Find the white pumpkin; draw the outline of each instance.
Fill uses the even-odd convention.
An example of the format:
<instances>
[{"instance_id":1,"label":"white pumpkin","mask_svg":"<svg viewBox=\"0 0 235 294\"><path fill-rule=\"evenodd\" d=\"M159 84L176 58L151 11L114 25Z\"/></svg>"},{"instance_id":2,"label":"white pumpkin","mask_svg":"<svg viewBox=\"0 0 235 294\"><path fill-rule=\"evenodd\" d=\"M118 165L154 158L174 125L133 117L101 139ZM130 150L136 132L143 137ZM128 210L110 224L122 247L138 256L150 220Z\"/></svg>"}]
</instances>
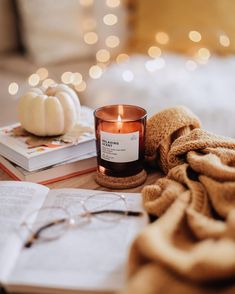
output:
<instances>
[{"instance_id":1,"label":"white pumpkin","mask_svg":"<svg viewBox=\"0 0 235 294\"><path fill-rule=\"evenodd\" d=\"M29 132L38 136L51 136L64 134L73 127L76 122L80 119L80 114L81 108L79 99L75 91L68 86L63 84L56 84L47 88L39 87L41 88L34 88L20 98L18 110L20 122L23 128Z\"/></svg>"}]
</instances>

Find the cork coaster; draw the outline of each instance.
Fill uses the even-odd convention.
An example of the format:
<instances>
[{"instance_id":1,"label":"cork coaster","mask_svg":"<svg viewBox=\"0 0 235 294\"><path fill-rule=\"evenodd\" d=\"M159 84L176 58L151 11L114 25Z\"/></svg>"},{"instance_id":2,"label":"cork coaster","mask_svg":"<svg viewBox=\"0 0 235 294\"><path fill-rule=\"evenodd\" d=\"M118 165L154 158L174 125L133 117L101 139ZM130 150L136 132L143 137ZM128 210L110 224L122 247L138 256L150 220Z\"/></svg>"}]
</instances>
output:
<instances>
[{"instance_id":1,"label":"cork coaster","mask_svg":"<svg viewBox=\"0 0 235 294\"><path fill-rule=\"evenodd\" d=\"M136 175L127 177L113 177L105 175L97 171L95 175L95 181L100 185L108 188L115 189L122 189L133 188L138 186L144 183L147 177L147 174L145 170L142 170L141 172Z\"/></svg>"}]
</instances>

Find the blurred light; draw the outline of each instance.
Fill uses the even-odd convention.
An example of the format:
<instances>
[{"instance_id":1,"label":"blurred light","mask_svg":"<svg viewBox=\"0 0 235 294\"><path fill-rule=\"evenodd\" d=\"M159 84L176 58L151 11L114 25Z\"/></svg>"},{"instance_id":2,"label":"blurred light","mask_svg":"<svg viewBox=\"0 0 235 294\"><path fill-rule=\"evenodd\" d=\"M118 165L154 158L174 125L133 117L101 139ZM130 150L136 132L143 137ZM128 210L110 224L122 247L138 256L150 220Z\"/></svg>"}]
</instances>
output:
<instances>
[{"instance_id":1,"label":"blurred light","mask_svg":"<svg viewBox=\"0 0 235 294\"><path fill-rule=\"evenodd\" d=\"M90 45L95 44L98 40L98 35L94 32L88 32L84 34L84 39L85 43L89 44Z\"/></svg>"},{"instance_id":2,"label":"blurred light","mask_svg":"<svg viewBox=\"0 0 235 294\"><path fill-rule=\"evenodd\" d=\"M35 73L29 76L31 77L28 78L28 82L30 86L35 86L39 84L40 80L40 78L38 74Z\"/></svg>"},{"instance_id":3,"label":"blurred light","mask_svg":"<svg viewBox=\"0 0 235 294\"><path fill-rule=\"evenodd\" d=\"M194 42L200 42L201 40L201 34L197 31L190 31L188 35L189 39Z\"/></svg>"},{"instance_id":4,"label":"blurred light","mask_svg":"<svg viewBox=\"0 0 235 294\"><path fill-rule=\"evenodd\" d=\"M111 26L117 23L118 21L118 19L116 15L112 14L106 14L103 18L103 22L107 25Z\"/></svg>"},{"instance_id":5,"label":"blurred light","mask_svg":"<svg viewBox=\"0 0 235 294\"><path fill-rule=\"evenodd\" d=\"M185 64L186 69L190 71L193 71L197 69L197 63L196 62L192 60L188 60Z\"/></svg>"},{"instance_id":6,"label":"blurred light","mask_svg":"<svg viewBox=\"0 0 235 294\"><path fill-rule=\"evenodd\" d=\"M80 84L81 83L83 78L81 74L82 73L77 72L73 74L73 84L76 85Z\"/></svg>"},{"instance_id":7,"label":"blurred light","mask_svg":"<svg viewBox=\"0 0 235 294\"><path fill-rule=\"evenodd\" d=\"M96 79L100 78L102 74L102 70L100 66L96 65L93 65L89 70L89 74L91 78Z\"/></svg>"},{"instance_id":8,"label":"blurred light","mask_svg":"<svg viewBox=\"0 0 235 294\"><path fill-rule=\"evenodd\" d=\"M119 64L123 62L125 62L129 60L129 56L128 55L124 53L120 53L116 58L116 62Z\"/></svg>"},{"instance_id":9,"label":"blurred light","mask_svg":"<svg viewBox=\"0 0 235 294\"><path fill-rule=\"evenodd\" d=\"M73 73L71 72L64 72L61 76L61 81L66 84L72 83L73 81Z\"/></svg>"},{"instance_id":10,"label":"blurred light","mask_svg":"<svg viewBox=\"0 0 235 294\"><path fill-rule=\"evenodd\" d=\"M153 58L160 57L161 55L161 49L159 47L155 46L151 46L148 50L148 55Z\"/></svg>"},{"instance_id":11,"label":"blurred light","mask_svg":"<svg viewBox=\"0 0 235 294\"><path fill-rule=\"evenodd\" d=\"M55 82L55 81L51 79L45 79L42 84L42 86L46 88L56 83Z\"/></svg>"},{"instance_id":12,"label":"blurred light","mask_svg":"<svg viewBox=\"0 0 235 294\"><path fill-rule=\"evenodd\" d=\"M42 67L43 68L39 68L36 72L37 75L39 76L40 80L43 80L47 78L48 76L48 70L47 69Z\"/></svg>"},{"instance_id":13,"label":"blurred light","mask_svg":"<svg viewBox=\"0 0 235 294\"><path fill-rule=\"evenodd\" d=\"M160 57L161 58L157 58L153 60L147 60L149 61L145 62L145 66L148 71L153 72L159 69L162 69L165 65L165 61L164 59Z\"/></svg>"},{"instance_id":14,"label":"blurred light","mask_svg":"<svg viewBox=\"0 0 235 294\"><path fill-rule=\"evenodd\" d=\"M81 92L85 91L86 87L86 85L85 81L82 81L79 85L75 85L75 87L74 87L76 91Z\"/></svg>"},{"instance_id":15,"label":"blurred light","mask_svg":"<svg viewBox=\"0 0 235 294\"><path fill-rule=\"evenodd\" d=\"M80 1L80 5L87 7L85 6L91 6L93 4L93 0L80 0L79 3Z\"/></svg>"},{"instance_id":16,"label":"blurred light","mask_svg":"<svg viewBox=\"0 0 235 294\"><path fill-rule=\"evenodd\" d=\"M206 59L208 59L210 56L210 51L206 48L200 48L198 51L199 58L200 57Z\"/></svg>"},{"instance_id":17,"label":"blurred light","mask_svg":"<svg viewBox=\"0 0 235 294\"><path fill-rule=\"evenodd\" d=\"M163 32L158 32L157 34L156 32L155 38L158 43L164 45L168 43L169 41L169 35L167 33Z\"/></svg>"},{"instance_id":18,"label":"blurred light","mask_svg":"<svg viewBox=\"0 0 235 294\"><path fill-rule=\"evenodd\" d=\"M97 62L97 65L102 69L103 73L104 71L107 67L107 63Z\"/></svg>"},{"instance_id":19,"label":"blurred light","mask_svg":"<svg viewBox=\"0 0 235 294\"><path fill-rule=\"evenodd\" d=\"M134 76L133 72L129 70L125 70L122 74L122 76L123 80L127 82L131 82L134 78Z\"/></svg>"},{"instance_id":20,"label":"blurred light","mask_svg":"<svg viewBox=\"0 0 235 294\"><path fill-rule=\"evenodd\" d=\"M202 64L206 64L207 63L209 58L210 58L211 54L209 50L210 49L204 48L200 48L195 55L195 59L200 63Z\"/></svg>"},{"instance_id":21,"label":"blurred light","mask_svg":"<svg viewBox=\"0 0 235 294\"><path fill-rule=\"evenodd\" d=\"M224 35L220 35L219 37L219 41L221 45L225 47L229 47L230 43L230 40L228 36L223 34Z\"/></svg>"},{"instance_id":22,"label":"blurred light","mask_svg":"<svg viewBox=\"0 0 235 294\"><path fill-rule=\"evenodd\" d=\"M104 49L101 49L96 53L96 57L97 61L101 62L105 62L109 61L110 57L110 52L108 50Z\"/></svg>"},{"instance_id":23,"label":"blurred light","mask_svg":"<svg viewBox=\"0 0 235 294\"><path fill-rule=\"evenodd\" d=\"M120 4L120 0L106 0L106 5L109 7L114 8L119 6Z\"/></svg>"},{"instance_id":24,"label":"blurred light","mask_svg":"<svg viewBox=\"0 0 235 294\"><path fill-rule=\"evenodd\" d=\"M82 21L82 26L85 31L90 31L95 29L96 27L96 20L93 18L87 18Z\"/></svg>"},{"instance_id":25,"label":"blurred light","mask_svg":"<svg viewBox=\"0 0 235 294\"><path fill-rule=\"evenodd\" d=\"M17 94L17 93L19 89L19 87L17 83L15 82L13 82L9 84L8 89L9 94L13 95Z\"/></svg>"},{"instance_id":26,"label":"blurred light","mask_svg":"<svg viewBox=\"0 0 235 294\"><path fill-rule=\"evenodd\" d=\"M120 40L117 36L111 35L112 36L108 36L105 41L106 46L111 48L115 48L116 47L120 44Z\"/></svg>"}]
</instances>

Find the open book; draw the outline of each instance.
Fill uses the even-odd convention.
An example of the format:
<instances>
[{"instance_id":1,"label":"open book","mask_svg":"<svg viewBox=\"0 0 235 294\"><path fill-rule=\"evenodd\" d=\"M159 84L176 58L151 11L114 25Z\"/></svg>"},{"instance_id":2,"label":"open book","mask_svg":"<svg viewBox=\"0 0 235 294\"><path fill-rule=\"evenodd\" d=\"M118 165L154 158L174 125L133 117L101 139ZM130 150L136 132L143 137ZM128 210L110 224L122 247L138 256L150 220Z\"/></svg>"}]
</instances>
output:
<instances>
[{"instance_id":1,"label":"open book","mask_svg":"<svg viewBox=\"0 0 235 294\"><path fill-rule=\"evenodd\" d=\"M57 240L41 242L36 242L29 248L24 247L25 242L29 237L30 232L20 225L31 212L43 207L68 207L76 202L86 201L93 194L102 192L97 191L78 189L65 189L51 190L44 186L25 182L2 182L0 184L0 277L1 287L10 292L25 293L59 293L64 291L74 293L111 293L120 289L124 286L126 277L126 264L129 248L136 235L146 224L148 219L145 213L137 217L127 216L123 217L111 225L100 226L98 218L94 217L87 224L69 229ZM140 194L132 193L124 193L127 209L134 211L142 211Z\"/></svg>"}]
</instances>

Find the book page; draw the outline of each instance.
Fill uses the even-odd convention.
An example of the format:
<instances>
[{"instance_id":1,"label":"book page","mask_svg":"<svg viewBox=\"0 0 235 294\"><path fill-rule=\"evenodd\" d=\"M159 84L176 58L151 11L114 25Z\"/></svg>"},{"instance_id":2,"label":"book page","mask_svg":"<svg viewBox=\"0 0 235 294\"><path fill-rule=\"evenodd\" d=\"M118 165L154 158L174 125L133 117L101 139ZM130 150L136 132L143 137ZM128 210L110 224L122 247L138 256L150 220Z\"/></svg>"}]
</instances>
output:
<instances>
[{"instance_id":1,"label":"book page","mask_svg":"<svg viewBox=\"0 0 235 294\"><path fill-rule=\"evenodd\" d=\"M25 285L39 287L71 289L79 289L84 291L97 290L104 292L117 290L123 287L126 279L126 264L130 245L138 232L145 226L148 220L147 216L144 212L143 215L137 217L129 216L125 216L117 221L105 222L92 216L88 222L82 220L81 224L68 230L60 239L49 242L40 242L27 249L23 249L17 262L15 267L8 280L8 285L12 286L17 285ZM77 205L80 200L84 200L90 195L95 193L106 192L77 189L63 189L59 190L51 190L44 205L48 206L51 205L68 207L78 211ZM141 203L141 195L134 193L123 193L126 197L128 210L143 211Z\"/></svg>"},{"instance_id":2,"label":"book page","mask_svg":"<svg viewBox=\"0 0 235 294\"><path fill-rule=\"evenodd\" d=\"M4 280L7 274L14 264L15 260L21 249L22 245L22 240L20 236L19 226L25 216L32 210L38 209L43 203L49 190L49 189L43 186L26 182L2 181L0 184L0 266L0 278L1 282ZM21 232L24 234L27 232Z\"/></svg>"}]
</instances>

